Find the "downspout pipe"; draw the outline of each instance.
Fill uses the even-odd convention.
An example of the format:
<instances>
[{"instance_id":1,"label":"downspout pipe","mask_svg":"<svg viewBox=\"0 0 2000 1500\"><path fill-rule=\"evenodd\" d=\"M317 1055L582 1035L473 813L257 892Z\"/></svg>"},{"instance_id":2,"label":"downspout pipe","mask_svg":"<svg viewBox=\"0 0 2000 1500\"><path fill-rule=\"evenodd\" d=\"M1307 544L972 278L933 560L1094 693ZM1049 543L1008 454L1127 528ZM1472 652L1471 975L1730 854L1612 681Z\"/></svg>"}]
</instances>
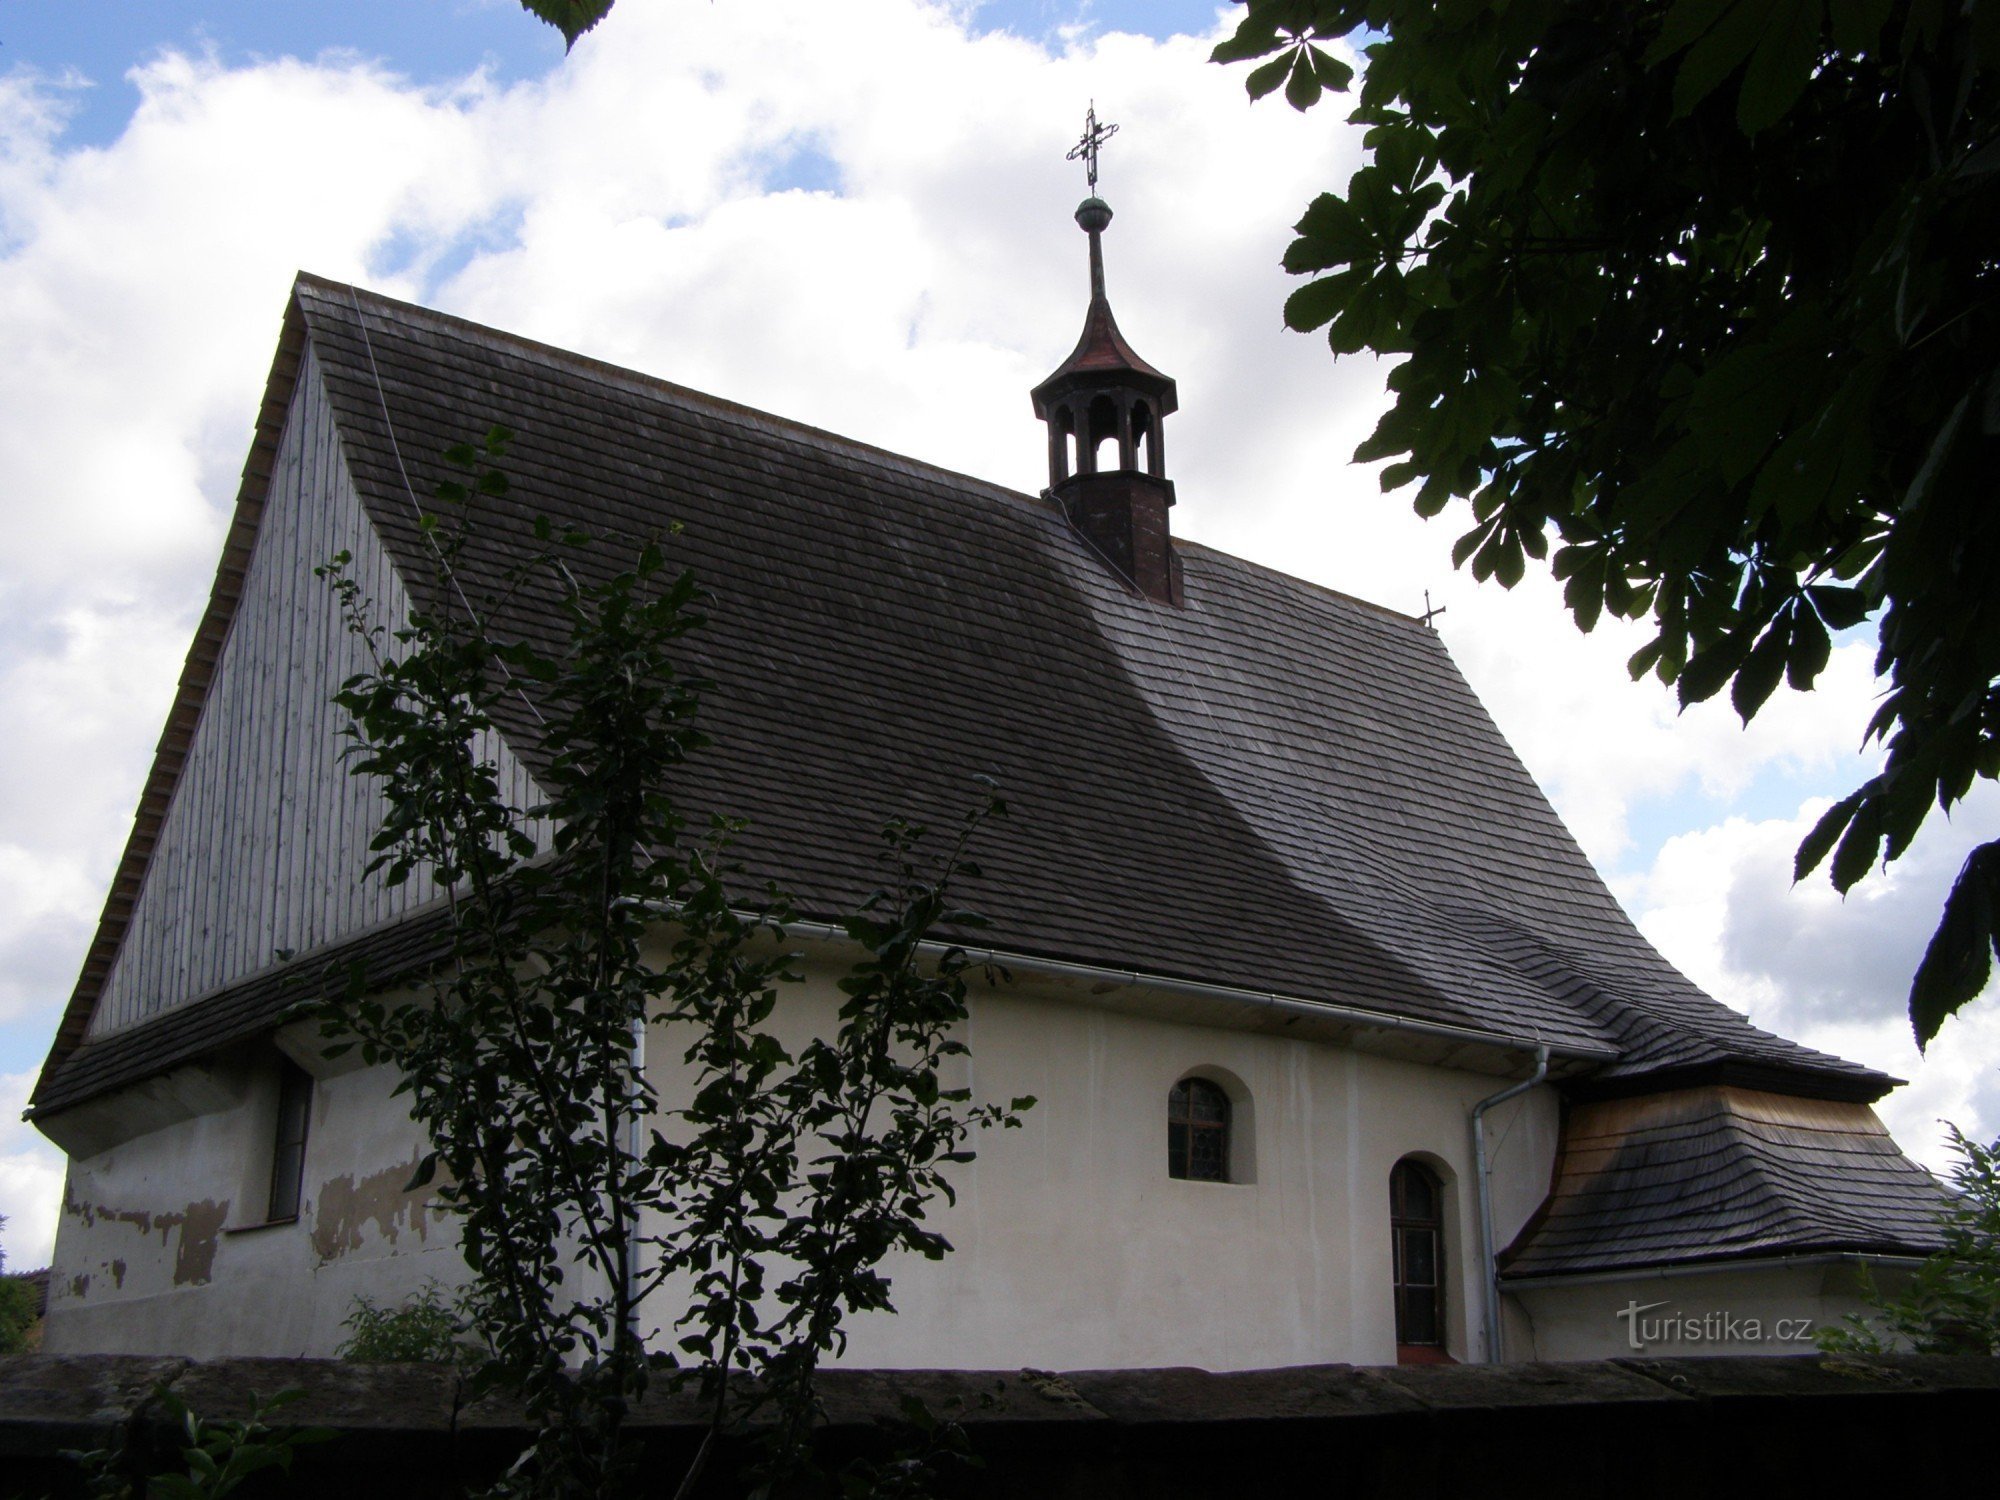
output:
<instances>
[{"instance_id":1,"label":"downspout pipe","mask_svg":"<svg viewBox=\"0 0 2000 1500\"><path fill-rule=\"evenodd\" d=\"M625 1229L627 1240L624 1269L624 1294L627 1307L627 1325L634 1347L644 1349L639 1310L639 1295L641 1279L639 1236L642 1227L638 1211L634 1206ZM641 1086L645 1083L647 1062L647 1018L642 1014L632 1023L630 1064L636 1081ZM631 1162L637 1163L643 1156L647 1122L635 1108L626 1119L626 1148Z\"/></svg>"},{"instance_id":2,"label":"downspout pipe","mask_svg":"<svg viewBox=\"0 0 2000 1500\"><path fill-rule=\"evenodd\" d=\"M1535 1071L1526 1079L1477 1102L1470 1111L1475 1164L1476 1193L1485 1291L1486 1354L1488 1362L1499 1363L1502 1357L1502 1321L1489 1165L1483 1119L1489 1110L1529 1091L1547 1079L1550 1051L1548 1045L1538 1044L1535 1050Z\"/></svg>"}]
</instances>

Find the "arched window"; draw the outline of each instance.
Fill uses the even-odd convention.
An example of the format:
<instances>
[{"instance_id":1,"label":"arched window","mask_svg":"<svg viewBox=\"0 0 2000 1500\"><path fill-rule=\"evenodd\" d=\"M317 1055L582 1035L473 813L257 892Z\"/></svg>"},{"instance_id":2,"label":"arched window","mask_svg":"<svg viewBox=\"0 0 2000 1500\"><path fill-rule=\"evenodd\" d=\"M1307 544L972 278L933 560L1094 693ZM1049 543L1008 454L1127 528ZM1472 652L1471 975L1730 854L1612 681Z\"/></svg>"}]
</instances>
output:
<instances>
[{"instance_id":1,"label":"arched window","mask_svg":"<svg viewBox=\"0 0 2000 1500\"><path fill-rule=\"evenodd\" d=\"M1120 423L1118 405L1108 396L1100 395L1091 401L1087 409L1085 422L1086 430L1081 437L1093 454L1087 472L1107 472L1129 467L1125 455L1119 445ZM1107 442L1113 446L1111 463L1105 464L1102 449Z\"/></svg>"},{"instance_id":2,"label":"arched window","mask_svg":"<svg viewBox=\"0 0 2000 1500\"><path fill-rule=\"evenodd\" d=\"M1222 1087L1203 1079L1189 1078L1178 1082L1169 1093L1169 1177L1189 1180L1228 1181L1230 1153L1230 1103Z\"/></svg>"},{"instance_id":3,"label":"arched window","mask_svg":"<svg viewBox=\"0 0 2000 1500\"><path fill-rule=\"evenodd\" d=\"M1444 1343L1443 1302L1442 1187L1436 1175L1422 1163L1408 1158L1395 1165L1391 1181L1396 1339L1401 1347L1440 1349Z\"/></svg>"}]
</instances>

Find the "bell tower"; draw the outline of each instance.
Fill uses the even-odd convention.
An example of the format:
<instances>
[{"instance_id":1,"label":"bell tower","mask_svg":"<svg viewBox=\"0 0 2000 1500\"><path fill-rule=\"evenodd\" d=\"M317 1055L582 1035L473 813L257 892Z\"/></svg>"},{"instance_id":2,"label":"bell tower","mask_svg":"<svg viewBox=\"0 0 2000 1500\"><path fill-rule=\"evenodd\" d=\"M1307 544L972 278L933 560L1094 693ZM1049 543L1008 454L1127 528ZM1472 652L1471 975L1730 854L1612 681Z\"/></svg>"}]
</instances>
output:
<instances>
[{"instance_id":1,"label":"bell tower","mask_svg":"<svg viewBox=\"0 0 2000 1500\"><path fill-rule=\"evenodd\" d=\"M1081 338L1067 359L1031 393L1036 416L1048 425L1050 494L1060 503L1073 526L1107 566L1149 599L1177 606L1181 603L1181 569L1172 546L1167 512L1174 502L1174 486L1165 476L1162 422L1178 406L1175 382L1139 358L1120 333L1106 298L1102 238L1113 217L1110 207L1095 195L1098 148L1118 127L1098 125L1092 105L1083 138L1068 156L1086 161L1090 193L1074 216L1089 238L1090 299Z\"/></svg>"}]
</instances>

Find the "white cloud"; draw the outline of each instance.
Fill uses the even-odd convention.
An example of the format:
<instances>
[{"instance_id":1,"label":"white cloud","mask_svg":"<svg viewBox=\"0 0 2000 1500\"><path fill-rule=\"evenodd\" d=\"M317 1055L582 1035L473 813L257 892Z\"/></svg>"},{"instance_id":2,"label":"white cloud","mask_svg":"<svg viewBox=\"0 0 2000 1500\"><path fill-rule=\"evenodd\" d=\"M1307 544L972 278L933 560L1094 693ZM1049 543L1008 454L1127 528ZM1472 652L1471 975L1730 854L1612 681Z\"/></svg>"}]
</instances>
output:
<instances>
[{"instance_id":1,"label":"white cloud","mask_svg":"<svg viewBox=\"0 0 2000 1500\"><path fill-rule=\"evenodd\" d=\"M1543 577L1505 596L1450 571L1451 520L1423 524L1347 458L1381 409L1381 369L1281 329L1286 231L1310 197L1359 165L1359 140L1329 105L1309 116L1243 99L1241 71L1209 67L1203 39L969 37L959 8L895 0L774 0L762 5L624 6L547 77L505 87L478 73L450 87L417 87L374 64L340 57L235 67L170 50L131 75L142 101L126 133L105 148L67 150L60 135L68 83L0 78L0 478L11 544L0 558L0 709L35 732L0 739L9 802L0 821L0 1013L56 1019L117 852L216 556L290 277L299 267L350 279L1026 489L1042 484L1043 441L1025 394L1070 348L1083 312L1083 238L1067 221L1083 184L1063 155L1085 98L1123 127L1105 157L1102 191L1118 212L1106 244L1111 295L1134 346L1181 381L1182 408L1167 435L1182 533L1407 611L1433 590L1448 643L1591 853L1607 866L1632 856L1632 810L1688 791L1726 800L1772 770L1855 781L1867 768L1854 749L1872 690L1863 649L1840 651L1817 694L1776 698L1747 733L1719 703L1679 716L1665 691L1625 679L1636 632L1612 626L1579 638ZM1723 915L1683 916L1662 894L1649 921L1694 932L1684 965L1805 964L1813 955L1735 947ZM784 187L801 152L823 161L839 192Z\"/></svg>"},{"instance_id":2,"label":"white cloud","mask_svg":"<svg viewBox=\"0 0 2000 1500\"><path fill-rule=\"evenodd\" d=\"M1289 432L1344 383L1308 343L1276 334L1282 225L1329 168L1325 155L1287 150L1289 116L1244 105L1237 80L1203 64L1204 45L1117 37L1056 56L1002 33L970 40L947 9L867 0L852 6L625 8L562 69L504 90L477 74L454 86L419 89L373 63L343 57L239 67L165 50L130 74L141 101L125 133L105 148L65 149L61 134L69 86L15 73L0 82L0 486L12 544L0 560L0 703L36 732L0 739L0 770L13 792L0 824L6 894L0 1010L54 1018L118 849L212 570L289 281L299 267L351 278L1020 486L1038 486L1042 447L1025 392L1066 350L1081 316L1082 237L1066 220L1081 186L1062 158L1077 101L1094 93L1125 122L1105 183L1121 204L1110 261L1129 330L1206 397L1216 418L1185 444L1189 519L1278 504ZM764 190L791 151L810 148L831 161L843 193ZM1204 380L1201 369L1254 369L1261 344L1290 375L1278 400L1261 377Z\"/></svg>"},{"instance_id":3,"label":"white cloud","mask_svg":"<svg viewBox=\"0 0 2000 1500\"><path fill-rule=\"evenodd\" d=\"M1851 644L1837 648L1813 691L1801 694L1781 688L1746 727L1723 695L1681 711L1673 690L1652 677L1632 682L1624 663L1652 634L1638 623L1602 620L1591 636L1580 635L1561 605L1559 587L1538 573L1505 598L1489 588L1459 588L1453 606L1464 613L1447 636L1461 646L1462 664L1599 866L1611 869L1629 849L1629 817L1637 804L1689 791L1724 802L1743 793L1760 774L1775 769L1855 785L1876 770L1876 757L1861 753L1860 740L1875 695L1871 647Z\"/></svg>"},{"instance_id":4,"label":"white cloud","mask_svg":"<svg viewBox=\"0 0 2000 1500\"><path fill-rule=\"evenodd\" d=\"M1820 872L1794 885L1791 876L1794 850L1828 804L1815 799L1790 818L1754 822L1736 818L1667 841L1649 872L1633 884L1635 914L1647 936L1696 981L1767 1029L1912 1081L1877 1107L1899 1138L1933 1167L1945 1166L1943 1119L1984 1140L2000 1133L2000 1003L1993 987L1946 1025L1925 1056L1917 1053L1906 1012L1907 989L1952 881L1970 848L2000 827L2000 788L1981 784L1949 821L1935 815L1908 852L1885 871L1874 872L1842 899Z\"/></svg>"},{"instance_id":5,"label":"white cloud","mask_svg":"<svg viewBox=\"0 0 2000 1500\"><path fill-rule=\"evenodd\" d=\"M0 1254L9 1270L19 1271L35 1269L50 1264L64 1178L63 1155L18 1119L36 1075L33 1071L0 1076L0 1219Z\"/></svg>"}]
</instances>

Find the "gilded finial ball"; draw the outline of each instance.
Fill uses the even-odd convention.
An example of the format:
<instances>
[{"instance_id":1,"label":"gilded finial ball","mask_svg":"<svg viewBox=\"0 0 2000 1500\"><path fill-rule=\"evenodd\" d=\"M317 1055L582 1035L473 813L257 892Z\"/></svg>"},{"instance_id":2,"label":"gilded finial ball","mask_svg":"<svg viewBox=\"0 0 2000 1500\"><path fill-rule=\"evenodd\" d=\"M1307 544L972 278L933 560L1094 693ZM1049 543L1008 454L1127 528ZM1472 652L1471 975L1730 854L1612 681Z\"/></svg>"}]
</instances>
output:
<instances>
[{"instance_id":1,"label":"gilded finial ball","mask_svg":"<svg viewBox=\"0 0 2000 1500\"><path fill-rule=\"evenodd\" d=\"M1084 200L1075 212L1075 220L1081 228L1090 233L1099 233L1109 225L1113 216L1112 210L1102 199L1093 196Z\"/></svg>"}]
</instances>

